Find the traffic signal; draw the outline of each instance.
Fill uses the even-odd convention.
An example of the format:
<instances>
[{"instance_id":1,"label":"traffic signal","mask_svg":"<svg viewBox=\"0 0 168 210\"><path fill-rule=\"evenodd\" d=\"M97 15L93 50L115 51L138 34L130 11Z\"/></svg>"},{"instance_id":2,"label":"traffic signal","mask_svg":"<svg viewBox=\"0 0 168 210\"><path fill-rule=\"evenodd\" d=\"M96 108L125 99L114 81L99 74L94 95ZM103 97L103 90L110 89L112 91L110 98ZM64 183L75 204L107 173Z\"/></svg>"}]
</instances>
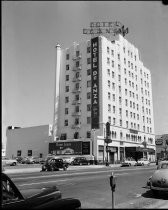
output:
<instances>
[{"instance_id":1,"label":"traffic signal","mask_svg":"<svg viewBox=\"0 0 168 210\"><path fill-rule=\"evenodd\" d=\"M110 128L110 123L108 121L106 124L106 136L109 137L110 137L111 133Z\"/></svg>"}]
</instances>

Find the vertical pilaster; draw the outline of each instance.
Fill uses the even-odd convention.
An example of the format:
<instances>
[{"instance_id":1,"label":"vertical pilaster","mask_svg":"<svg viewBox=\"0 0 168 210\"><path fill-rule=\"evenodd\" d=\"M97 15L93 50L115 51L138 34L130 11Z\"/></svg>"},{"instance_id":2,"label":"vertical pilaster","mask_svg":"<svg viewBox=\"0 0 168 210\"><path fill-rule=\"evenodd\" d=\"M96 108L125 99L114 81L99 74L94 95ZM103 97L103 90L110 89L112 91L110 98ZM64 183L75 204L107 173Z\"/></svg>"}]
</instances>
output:
<instances>
[{"instance_id":1,"label":"vertical pilaster","mask_svg":"<svg viewBox=\"0 0 168 210\"><path fill-rule=\"evenodd\" d=\"M56 58L55 75L55 84L54 89L55 87L54 92L54 110L53 127L53 140L56 141L58 137L58 117L59 109L58 111L59 107L59 94L60 90L59 92L60 86L60 76L61 60L61 48L59 44L57 44L56 47Z\"/></svg>"}]
</instances>

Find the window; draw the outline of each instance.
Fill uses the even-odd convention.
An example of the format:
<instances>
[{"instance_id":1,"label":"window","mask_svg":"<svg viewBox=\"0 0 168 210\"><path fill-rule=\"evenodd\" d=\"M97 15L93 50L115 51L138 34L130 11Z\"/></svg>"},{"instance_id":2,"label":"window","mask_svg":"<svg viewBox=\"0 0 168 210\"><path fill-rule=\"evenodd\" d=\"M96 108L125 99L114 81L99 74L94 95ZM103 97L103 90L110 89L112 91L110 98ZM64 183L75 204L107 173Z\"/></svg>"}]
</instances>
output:
<instances>
[{"instance_id":1,"label":"window","mask_svg":"<svg viewBox=\"0 0 168 210\"><path fill-rule=\"evenodd\" d=\"M126 58L124 58L124 64L126 64Z\"/></svg>"},{"instance_id":2,"label":"window","mask_svg":"<svg viewBox=\"0 0 168 210\"><path fill-rule=\"evenodd\" d=\"M77 79L78 77L79 79L79 75L80 75L78 71L75 75Z\"/></svg>"},{"instance_id":3,"label":"window","mask_svg":"<svg viewBox=\"0 0 168 210\"><path fill-rule=\"evenodd\" d=\"M75 112L77 112L78 114L79 110L79 106L76 106L75 108Z\"/></svg>"},{"instance_id":4,"label":"window","mask_svg":"<svg viewBox=\"0 0 168 210\"><path fill-rule=\"evenodd\" d=\"M110 87L110 81L108 79L108 87Z\"/></svg>"},{"instance_id":5,"label":"window","mask_svg":"<svg viewBox=\"0 0 168 210\"><path fill-rule=\"evenodd\" d=\"M127 95L127 89L125 89L125 95Z\"/></svg>"},{"instance_id":6,"label":"window","mask_svg":"<svg viewBox=\"0 0 168 210\"><path fill-rule=\"evenodd\" d=\"M87 47L87 53L90 53L91 52L91 48L89 47Z\"/></svg>"},{"instance_id":7,"label":"window","mask_svg":"<svg viewBox=\"0 0 168 210\"><path fill-rule=\"evenodd\" d=\"M118 60L120 60L120 54L118 54Z\"/></svg>"},{"instance_id":8,"label":"window","mask_svg":"<svg viewBox=\"0 0 168 210\"><path fill-rule=\"evenodd\" d=\"M112 59L112 67L114 67L114 61Z\"/></svg>"},{"instance_id":9,"label":"window","mask_svg":"<svg viewBox=\"0 0 168 210\"><path fill-rule=\"evenodd\" d=\"M124 72L126 75L126 68L124 68Z\"/></svg>"},{"instance_id":10,"label":"window","mask_svg":"<svg viewBox=\"0 0 168 210\"><path fill-rule=\"evenodd\" d=\"M107 53L109 53L109 47L107 47Z\"/></svg>"},{"instance_id":11,"label":"window","mask_svg":"<svg viewBox=\"0 0 168 210\"><path fill-rule=\"evenodd\" d=\"M127 79L125 77L125 85L127 85Z\"/></svg>"},{"instance_id":12,"label":"window","mask_svg":"<svg viewBox=\"0 0 168 210\"><path fill-rule=\"evenodd\" d=\"M115 106L113 106L113 113L115 113Z\"/></svg>"},{"instance_id":13,"label":"window","mask_svg":"<svg viewBox=\"0 0 168 210\"><path fill-rule=\"evenodd\" d=\"M128 110L126 110L126 117L128 117Z\"/></svg>"},{"instance_id":14,"label":"window","mask_svg":"<svg viewBox=\"0 0 168 210\"><path fill-rule=\"evenodd\" d=\"M69 65L66 65L66 70L69 70Z\"/></svg>"},{"instance_id":15,"label":"window","mask_svg":"<svg viewBox=\"0 0 168 210\"><path fill-rule=\"evenodd\" d=\"M87 58L87 64L91 64L91 58Z\"/></svg>"},{"instance_id":16,"label":"window","mask_svg":"<svg viewBox=\"0 0 168 210\"><path fill-rule=\"evenodd\" d=\"M76 83L75 85L76 89L79 89L79 83Z\"/></svg>"},{"instance_id":17,"label":"window","mask_svg":"<svg viewBox=\"0 0 168 210\"><path fill-rule=\"evenodd\" d=\"M123 109L119 108L119 113L121 117L122 114L122 110Z\"/></svg>"},{"instance_id":18,"label":"window","mask_svg":"<svg viewBox=\"0 0 168 210\"><path fill-rule=\"evenodd\" d=\"M122 100L121 96L120 98L119 96L119 104L121 104Z\"/></svg>"},{"instance_id":19,"label":"window","mask_svg":"<svg viewBox=\"0 0 168 210\"><path fill-rule=\"evenodd\" d=\"M87 117L87 124L91 124L91 117Z\"/></svg>"},{"instance_id":20,"label":"window","mask_svg":"<svg viewBox=\"0 0 168 210\"><path fill-rule=\"evenodd\" d=\"M79 118L75 118L75 125L79 125Z\"/></svg>"},{"instance_id":21,"label":"window","mask_svg":"<svg viewBox=\"0 0 168 210\"><path fill-rule=\"evenodd\" d=\"M126 128L128 128L128 121L126 121Z\"/></svg>"},{"instance_id":22,"label":"window","mask_svg":"<svg viewBox=\"0 0 168 210\"><path fill-rule=\"evenodd\" d=\"M107 57L107 64L110 64L110 59L111 58Z\"/></svg>"},{"instance_id":23,"label":"window","mask_svg":"<svg viewBox=\"0 0 168 210\"><path fill-rule=\"evenodd\" d=\"M125 99L125 106L128 106L128 101L129 100Z\"/></svg>"},{"instance_id":24,"label":"window","mask_svg":"<svg viewBox=\"0 0 168 210\"><path fill-rule=\"evenodd\" d=\"M28 156L32 156L32 150L28 150Z\"/></svg>"},{"instance_id":25,"label":"window","mask_svg":"<svg viewBox=\"0 0 168 210\"><path fill-rule=\"evenodd\" d=\"M113 125L117 124L116 123L116 118L113 118Z\"/></svg>"},{"instance_id":26,"label":"window","mask_svg":"<svg viewBox=\"0 0 168 210\"><path fill-rule=\"evenodd\" d=\"M111 125L111 118L112 117L108 116L108 121Z\"/></svg>"},{"instance_id":27,"label":"window","mask_svg":"<svg viewBox=\"0 0 168 210\"><path fill-rule=\"evenodd\" d=\"M114 56L114 50L111 50L111 55Z\"/></svg>"},{"instance_id":28,"label":"window","mask_svg":"<svg viewBox=\"0 0 168 210\"><path fill-rule=\"evenodd\" d=\"M91 132L89 131L87 131L87 138L91 138Z\"/></svg>"},{"instance_id":29,"label":"window","mask_svg":"<svg viewBox=\"0 0 168 210\"><path fill-rule=\"evenodd\" d=\"M79 95L75 95L75 98L78 102L79 98Z\"/></svg>"},{"instance_id":30,"label":"window","mask_svg":"<svg viewBox=\"0 0 168 210\"><path fill-rule=\"evenodd\" d=\"M87 81L87 87L91 87L91 80L89 81Z\"/></svg>"},{"instance_id":31,"label":"window","mask_svg":"<svg viewBox=\"0 0 168 210\"><path fill-rule=\"evenodd\" d=\"M76 51L76 56L77 58L80 54L80 52L78 51Z\"/></svg>"},{"instance_id":32,"label":"window","mask_svg":"<svg viewBox=\"0 0 168 210\"><path fill-rule=\"evenodd\" d=\"M119 86L119 93L121 93L121 86Z\"/></svg>"},{"instance_id":33,"label":"window","mask_svg":"<svg viewBox=\"0 0 168 210\"><path fill-rule=\"evenodd\" d=\"M110 77L110 69L107 69L107 73Z\"/></svg>"},{"instance_id":34,"label":"window","mask_svg":"<svg viewBox=\"0 0 168 210\"><path fill-rule=\"evenodd\" d=\"M91 93L89 91L87 94L87 99L91 99Z\"/></svg>"},{"instance_id":35,"label":"window","mask_svg":"<svg viewBox=\"0 0 168 210\"><path fill-rule=\"evenodd\" d=\"M123 47L123 51L125 54L125 47Z\"/></svg>"},{"instance_id":36,"label":"window","mask_svg":"<svg viewBox=\"0 0 168 210\"><path fill-rule=\"evenodd\" d=\"M66 75L66 81L69 81L69 75Z\"/></svg>"},{"instance_id":37,"label":"window","mask_svg":"<svg viewBox=\"0 0 168 210\"><path fill-rule=\"evenodd\" d=\"M22 151L21 150L17 150L17 156L21 156Z\"/></svg>"},{"instance_id":38,"label":"window","mask_svg":"<svg viewBox=\"0 0 168 210\"><path fill-rule=\"evenodd\" d=\"M65 113L67 116L68 112L68 108L65 108Z\"/></svg>"},{"instance_id":39,"label":"window","mask_svg":"<svg viewBox=\"0 0 168 210\"><path fill-rule=\"evenodd\" d=\"M66 60L69 60L69 54L66 54Z\"/></svg>"},{"instance_id":40,"label":"window","mask_svg":"<svg viewBox=\"0 0 168 210\"><path fill-rule=\"evenodd\" d=\"M120 118L120 126L122 126L122 120Z\"/></svg>"},{"instance_id":41,"label":"window","mask_svg":"<svg viewBox=\"0 0 168 210\"><path fill-rule=\"evenodd\" d=\"M91 69L88 69L87 72L87 76L91 75Z\"/></svg>"},{"instance_id":42,"label":"window","mask_svg":"<svg viewBox=\"0 0 168 210\"><path fill-rule=\"evenodd\" d=\"M116 77L115 76L114 72L112 70L112 78Z\"/></svg>"},{"instance_id":43,"label":"window","mask_svg":"<svg viewBox=\"0 0 168 210\"><path fill-rule=\"evenodd\" d=\"M113 101L115 101L115 94L113 94Z\"/></svg>"},{"instance_id":44,"label":"window","mask_svg":"<svg viewBox=\"0 0 168 210\"><path fill-rule=\"evenodd\" d=\"M69 86L66 86L66 92L69 92Z\"/></svg>"},{"instance_id":45,"label":"window","mask_svg":"<svg viewBox=\"0 0 168 210\"><path fill-rule=\"evenodd\" d=\"M79 67L79 61L76 61L76 67Z\"/></svg>"},{"instance_id":46,"label":"window","mask_svg":"<svg viewBox=\"0 0 168 210\"><path fill-rule=\"evenodd\" d=\"M91 111L91 104L88 104L87 107L87 111Z\"/></svg>"},{"instance_id":47,"label":"window","mask_svg":"<svg viewBox=\"0 0 168 210\"><path fill-rule=\"evenodd\" d=\"M112 105L108 104L108 111L111 112L111 106Z\"/></svg>"},{"instance_id":48,"label":"window","mask_svg":"<svg viewBox=\"0 0 168 210\"><path fill-rule=\"evenodd\" d=\"M121 81L121 75L118 75L118 81Z\"/></svg>"},{"instance_id":49,"label":"window","mask_svg":"<svg viewBox=\"0 0 168 210\"><path fill-rule=\"evenodd\" d=\"M115 83L112 83L112 89L115 90Z\"/></svg>"},{"instance_id":50,"label":"window","mask_svg":"<svg viewBox=\"0 0 168 210\"><path fill-rule=\"evenodd\" d=\"M68 103L69 101L69 97L65 97L65 103Z\"/></svg>"},{"instance_id":51,"label":"window","mask_svg":"<svg viewBox=\"0 0 168 210\"><path fill-rule=\"evenodd\" d=\"M121 70L120 64L118 64L118 70Z\"/></svg>"},{"instance_id":52,"label":"window","mask_svg":"<svg viewBox=\"0 0 168 210\"><path fill-rule=\"evenodd\" d=\"M64 126L68 126L68 120L65 120L64 122Z\"/></svg>"},{"instance_id":53,"label":"window","mask_svg":"<svg viewBox=\"0 0 168 210\"><path fill-rule=\"evenodd\" d=\"M108 97L109 101L111 98L111 94L112 93L108 92Z\"/></svg>"}]
</instances>

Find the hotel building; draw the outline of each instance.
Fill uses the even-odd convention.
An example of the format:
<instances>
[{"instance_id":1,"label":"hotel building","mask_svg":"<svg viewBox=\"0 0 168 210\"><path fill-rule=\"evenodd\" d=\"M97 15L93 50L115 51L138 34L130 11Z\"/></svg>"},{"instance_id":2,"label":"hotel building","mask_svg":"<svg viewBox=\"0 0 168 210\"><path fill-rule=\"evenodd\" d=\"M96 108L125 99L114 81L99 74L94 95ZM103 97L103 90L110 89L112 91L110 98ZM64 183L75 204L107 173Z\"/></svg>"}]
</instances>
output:
<instances>
[{"instance_id":1,"label":"hotel building","mask_svg":"<svg viewBox=\"0 0 168 210\"><path fill-rule=\"evenodd\" d=\"M57 59L60 64L56 71L59 71L59 85L57 81L56 87L59 87L57 111L55 110L57 121L57 139L50 148L54 148L54 144L58 144L78 141L85 142L89 142L89 154L94 156L97 161L105 161L108 154L108 159L111 163L121 162L124 158L132 157L132 152L141 152L143 157L153 160L155 159L155 139L152 94L152 86L150 70L146 68L141 60L139 51L135 46L127 41L120 33L113 41L102 35L80 43L74 43L70 48L62 49L59 45L60 55ZM106 133L106 122L110 123L111 136L112 142L108 144L108 153L106 151L106 144L104 140ZM57 154L64 154L60 152L57 146ZM69 154L72 154L69 147Z\"/></svg>"}]
</instances>

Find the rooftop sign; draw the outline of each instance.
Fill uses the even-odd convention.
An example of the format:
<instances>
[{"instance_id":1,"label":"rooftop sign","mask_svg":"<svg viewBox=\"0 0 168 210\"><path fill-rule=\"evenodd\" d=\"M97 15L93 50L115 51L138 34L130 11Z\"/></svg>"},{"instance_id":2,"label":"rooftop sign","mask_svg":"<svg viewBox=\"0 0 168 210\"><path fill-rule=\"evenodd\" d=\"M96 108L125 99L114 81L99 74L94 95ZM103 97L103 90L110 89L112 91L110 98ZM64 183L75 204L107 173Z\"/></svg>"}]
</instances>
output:
<instances>
[{"instance_id":1,"label":"rooftop sign","mask_svg":"<svg viewBox=\"0 0 168 210\"><path fill-rule=\"evenodd\" d=\"M83 29L83 34L93 34L91 35L99 34L97 35L104 34L112 34L114 36L118 34L122 34L124 37L128 32L128 28L125 29L123 24L118 21L114 21L116 22L91 22L90 24L90 28L86 29Z\"/></svg>"}]
</instances>

